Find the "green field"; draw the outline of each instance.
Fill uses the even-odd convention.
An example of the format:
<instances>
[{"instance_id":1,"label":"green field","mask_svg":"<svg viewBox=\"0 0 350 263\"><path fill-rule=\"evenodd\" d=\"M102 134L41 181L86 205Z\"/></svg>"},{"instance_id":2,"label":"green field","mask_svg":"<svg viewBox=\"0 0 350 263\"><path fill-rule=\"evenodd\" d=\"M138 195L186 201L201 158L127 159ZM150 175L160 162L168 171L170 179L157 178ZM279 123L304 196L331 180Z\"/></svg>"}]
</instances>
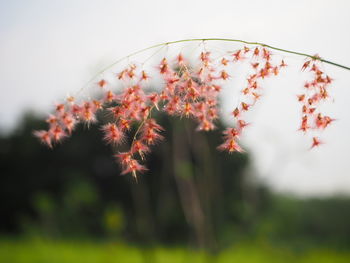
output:
<instances>
[{"instance_id":1,"label":"green field","mask_svg":"<svg viewBox=\"0 0 350 263\"><path fill-rule=\"evenodd\" d=\"M7 263L28 263L32 262L39 263L61 263L82 262L86 263L93 262L105 263L116 262L164 262L168 263L183 262L247 262L245 263L266 262L274 263L281 262L286 263L290 262L321 263L325 262L334 263L342 262L346 263L350 262L350 252L324 248L312 248L299 250L273 247L269 245L261 243L247 243L234 246L223 251L216 257L210 257L204 252L182 248L163 248L159 247L152 249L145 249L134 246L116 242L68 241L57 241L38 239L22 240L0 239L0 262Z\"/></svg>"}]
</instances>

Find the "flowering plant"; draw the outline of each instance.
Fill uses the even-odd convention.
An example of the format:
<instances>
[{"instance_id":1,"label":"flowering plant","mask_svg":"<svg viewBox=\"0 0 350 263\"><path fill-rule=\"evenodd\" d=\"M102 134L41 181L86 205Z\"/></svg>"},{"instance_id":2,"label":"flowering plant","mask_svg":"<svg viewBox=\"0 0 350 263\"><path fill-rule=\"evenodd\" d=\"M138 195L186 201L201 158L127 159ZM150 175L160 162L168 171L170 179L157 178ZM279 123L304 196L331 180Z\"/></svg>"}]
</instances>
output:
<instances>
[{"instance_id":1,"label":"flowering plant","mask_svg":"<svg viewBox=\"0 0 350 263\"><path fill-rule=\"evenodd\" d=\"M250 111L261 98L263 80L277 75L287 67L285 60L277 58L271 51L275 50L303 56L307 59L302 63L301 70L308 71L312 79L305 82L302 93L295 98L301 103L301 123L299 128L302 132L307 133L327 128L335 120L319 111L319 105L329 99L329 88L333 81L321 68L322 61L346 69L350 68L323 59L317 55L310 55L273 47L262 43L231 39L187 39L160 44L135 52L124 59L157 47L163 48L176 43L195 41L203 43L207 41L226 41L237 42L245 44L238 49L217 55L203 45L194 61L190 61L181 51L172 57L164 57L152 67L145 68L144 63L130 63L120 71L111 73L111 77L102 77L103 73L121 61L120 60L102 71L89 82L99 93L94 97L79 101L74 96L69 96L64 103L57 104L54 113L47 118L49 129L33 132L44 144L51 147L66 137L71 135L74 129L79 122L90 124L97 122L96 115L97 111L106 110L114 120L101 126L105 142L111 145L116 149L115 156L123 169L122 174L130 173L136 178L138 172L143 172L147 168L141 163L150 151L150 147L163 139L162 133L163 129L152 115L153 111L162 111L169 115L191 118L198 122L197 131L209 131L215 129L215 123L219 117L219 102L218 97L228 81L235 76L234 65L240 63L246 63L248 67L246 83L241 89L237 104L232 107L232 126L223 131L223 143L217 148L230 153L243 151L238 142L241 135L248 123L246 119L246 112ZM161 80L162 84L160 88L155 90L148 90L149 83L152 78ZM312 136L311 148L321 145L321 140L316 136ZM128 143L126 151L119 152L117 146Z\"/></svg>"}]
</instances>

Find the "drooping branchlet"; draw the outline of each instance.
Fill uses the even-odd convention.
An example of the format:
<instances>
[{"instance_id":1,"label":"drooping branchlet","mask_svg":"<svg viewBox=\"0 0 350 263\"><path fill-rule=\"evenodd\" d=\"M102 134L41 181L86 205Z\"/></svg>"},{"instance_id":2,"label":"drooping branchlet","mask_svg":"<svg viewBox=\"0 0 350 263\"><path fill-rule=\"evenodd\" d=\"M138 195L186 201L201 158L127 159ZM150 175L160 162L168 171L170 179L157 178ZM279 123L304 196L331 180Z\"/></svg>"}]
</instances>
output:
<instances>
[{"instance_id":1,"label":"drooping branchlet","mask_svg":"<svg viewBox=\"0 0 350 263\"><path fill-rule=\"evenodd\" d=\"M246 120L248 112L252 110L263 94L263 79L276 76L288 66L284 60L277 60L267 47L258 47L250 48L245 46L240 49L227 53L223 56L216 57L206 49L201 52L195 62L190 63L183 54L179 53L172 58L162 58L154 67L155 73L135 64L131 64L122 70L113 74L114 79L123 85L113 86L113 81L102 78L95 83L97 89L102 95L98 98L89 99L78 103L73 96L69 96L65 103L57 104L54 113L48 117L47 122L49 126L48 130L35 131L34 135L43 143L51 148L54 144L71 135L78 123L85 123L89 125L98 121L96 115L99 111L106 110L113 119L108 123L101 126L104 142L112 145L116 152L115 156L122 168L122 174L130 173L136 178L137 174L146 170L145 166L140 163L145 160L152 146L164 139L162 134L164 130L152 116L152 111L161 111L169 115L194 119L198 123L197 130L202 131L209 131L215 129L219 116L219 96L226 84L236 76L233 65L237 63L247 63L249 67L245 84L240 90L237 104L232 106L231 128L227 128L223 133L223 143L217 148L229 152L244 152L239 143L239 138L249 124ZM306 82L302 93L296 96L302 107L300 130L305 133L326 128L335 120L319 111L319 105L330 97L328 90L333 80L321 70L319 59L309 59L300 68L312 76L312 80ZM163 83L160 89L150 91L146 89L148 81L153 78L156 73ZM312 136L312 148L320 145L322 141L316 136ZM127 144L125 152L119 152L118 147L122 144Z\"/></svg>"}]
</instances>

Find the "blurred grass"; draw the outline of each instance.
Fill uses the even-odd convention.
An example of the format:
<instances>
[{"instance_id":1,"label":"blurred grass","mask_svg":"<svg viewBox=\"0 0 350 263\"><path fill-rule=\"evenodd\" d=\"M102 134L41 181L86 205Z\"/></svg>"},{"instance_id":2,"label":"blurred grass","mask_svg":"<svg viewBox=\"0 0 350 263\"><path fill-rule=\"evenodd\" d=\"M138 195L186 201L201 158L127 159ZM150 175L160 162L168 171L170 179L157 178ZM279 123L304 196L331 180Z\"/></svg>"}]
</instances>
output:
<instances>
[{"instance_id":1,"label":"blurred grass","mask_svg":"<svg viewBox=\"0 0 350 263\"><path fill-rule=\"evenodd\" d=\"M12 239L0 238L0 262L17 263L46 263L85 262L83 263L97 262L101 263L120 262L155 262L178 263L189 262L193 263L208 262L239 262L252 263L265 262L276 263L281 262L286 263L290 262L313 263L333 263L350 262L350 251L342 251L323 247L309 248L301 250L296 250L286 247L276 247L266 243L255 242L249 243L245 242L227 249L222 252L215 258L201 251L188 249L177 247L167 248L163 247L147 248L143 248L131 245L116 242L70 241L57 241L41 239Z\"/></svg>"}]
</instances>

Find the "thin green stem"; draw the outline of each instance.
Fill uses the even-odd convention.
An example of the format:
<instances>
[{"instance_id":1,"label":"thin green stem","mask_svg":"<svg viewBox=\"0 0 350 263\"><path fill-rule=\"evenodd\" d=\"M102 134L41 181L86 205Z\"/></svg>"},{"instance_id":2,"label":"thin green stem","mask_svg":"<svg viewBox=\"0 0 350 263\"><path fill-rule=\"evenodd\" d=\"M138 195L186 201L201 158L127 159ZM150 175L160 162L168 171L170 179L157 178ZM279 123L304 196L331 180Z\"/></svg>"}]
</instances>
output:
<instances>
[{"instance_id":1,"label":"thin green stem","mask_svg":"<svg viewBox=\"0 0 350 263\"><path fill-rule=\"evenodd\" d=\"M128 58L148 50L158 47L179 43L187 42L204 41L202 42L209 41L219 41L234 42L243 43L249 45L255 45L269 48L275 50L283 52L297 55L311 58L312 59L321 61L325 63L345 69L350 71L350 67L339 64L322 58L316 55L312 55L300 52L293 51L272 46L259 42L254 42L237 39L221 38L194 38L190 39L185 39L167 42L162 43L154 45L148 47L134 52L118 60L107 66L100 71L87 82L84 86L88 85L92 81L101 74L110 68L122 61Z\"/></svg>"},{"instance_id":2,"label":"thin green stem","mask_svg":"<svg viewBox=\"0 0 350 263\"><path fill-rule=\"evenodd\" d=\"M147 117L141 122L136 131L133 137L132 143L131 144L130 148L131 150L136 141L138 135L141 130L141 129L144 125L146 121L150 118L151 114L152 111L155 106L152 106L150 109L150 111ZM133 176L135 179L137 184L138 181L137 178L137 175L135 171L133 171ZM143 153L139 152L139 154L142 160L144 160L144 156Z\"/></svg>"},{"instance_id":3,"label":"thin green stem","mask_svg":"<svg viewBox=\"0 0 350 263\"><path fill-rule=\"evenodd\" d=\"M133 137L132 143L131 144L131 148L132 148L137 138L137 136L139 133L141 129L147 120L151 117L151 113L155 106L152 106L149 111L149 113L146 118L143 119L143 120L138 127Z\"/></svg>"}]
</instances>

